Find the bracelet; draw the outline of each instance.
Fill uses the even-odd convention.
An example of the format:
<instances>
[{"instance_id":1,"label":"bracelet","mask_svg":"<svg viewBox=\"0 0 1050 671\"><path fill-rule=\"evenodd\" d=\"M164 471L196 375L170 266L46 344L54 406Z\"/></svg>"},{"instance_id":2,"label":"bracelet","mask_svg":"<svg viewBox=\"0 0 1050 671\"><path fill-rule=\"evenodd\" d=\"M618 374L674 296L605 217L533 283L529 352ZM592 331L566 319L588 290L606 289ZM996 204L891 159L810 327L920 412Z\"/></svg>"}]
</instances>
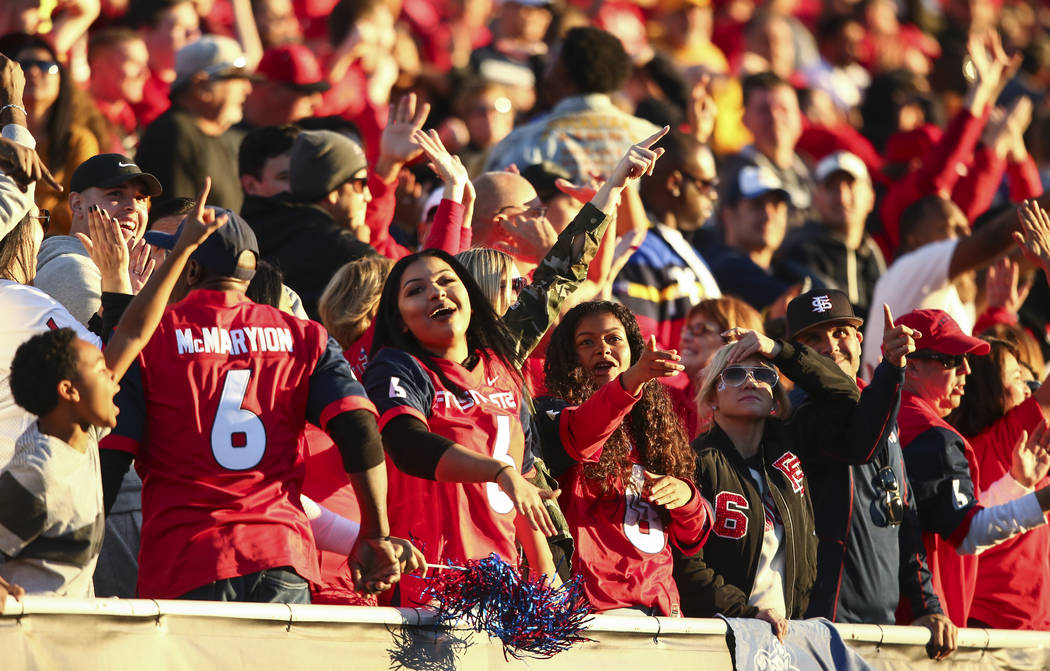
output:
<instances>
[{"instance_id":1,"label":"bracelet","mask_svg":"<svg viewBox=\"0 0 1050 671\"><path fill-rule=\"evenodd\" d=\"M494 476L492 482L498 483L498 479L501 473L505 470L510 468L514 468L514 464L507 464L500 468Z\"/></svg>"},{"instance_id":2,"label":"bracelet","mask_svg":"<svg viewBox=\"0 0 1050 671\"><path fill-rule=\"evenodd\" d=\"M0 114L1 114L10 108L16 109L22 112L26 116L28 117L28 113L26 109L22 106L14 103L10 103L0 107Z\"/></svg>"}]
</instances>

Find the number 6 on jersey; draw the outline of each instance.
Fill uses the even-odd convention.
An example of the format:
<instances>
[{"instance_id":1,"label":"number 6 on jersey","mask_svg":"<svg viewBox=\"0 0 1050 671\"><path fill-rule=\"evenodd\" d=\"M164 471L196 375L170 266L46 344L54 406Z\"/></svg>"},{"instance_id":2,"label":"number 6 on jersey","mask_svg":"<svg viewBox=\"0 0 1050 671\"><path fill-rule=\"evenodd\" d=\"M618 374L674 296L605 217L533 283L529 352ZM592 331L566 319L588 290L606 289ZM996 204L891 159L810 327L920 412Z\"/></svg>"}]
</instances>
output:
<instances>
[{"instance_id":1,"label":"number 6 on jersey","mask_svg":"<svg viewBox=\"0 0 1050 671\"><path fill-rule=\"evenodd\" d=\"M227 373L211 433L211 446L214 457L219 465L230 470L246 470L254 467L262 460L266 447L266 432L262 421L256 414L242 407L251 375L251 370L232 370Z\"/></svg>"}]
</instances>

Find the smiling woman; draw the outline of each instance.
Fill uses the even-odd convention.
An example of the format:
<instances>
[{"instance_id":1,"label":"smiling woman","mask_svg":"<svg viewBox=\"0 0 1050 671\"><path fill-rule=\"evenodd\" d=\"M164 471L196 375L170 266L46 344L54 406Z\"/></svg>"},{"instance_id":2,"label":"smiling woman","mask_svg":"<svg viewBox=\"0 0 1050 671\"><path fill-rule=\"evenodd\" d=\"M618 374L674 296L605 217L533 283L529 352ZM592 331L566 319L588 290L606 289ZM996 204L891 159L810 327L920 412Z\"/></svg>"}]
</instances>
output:
<instances>
[{"instance_id":1,"label":"smiling woman","mask_svg":"<svg viewBox=\"0 0 1050 671\"><path fill-rule=\"evenodd\" d=\"M389 272L376 315L372 359L365 372L365 385L381 416L379 425L388 455L397 469L389 469L389 514L392 533L415 538L430 563L437 564L483 558L494 552L513 564L517 559L516 541L521 543L531 568L548 575L556 573L543 535L555 532L539 491L522 477L532 471L532 454L526 449L527 411L522 399L522 380L513 363L514 342L483 293L460 263L443 251L428 250L401 259ZM401 583L393 602L408 605L419 603L423 582L410 577Z\"/></svg>"}]
</instances>

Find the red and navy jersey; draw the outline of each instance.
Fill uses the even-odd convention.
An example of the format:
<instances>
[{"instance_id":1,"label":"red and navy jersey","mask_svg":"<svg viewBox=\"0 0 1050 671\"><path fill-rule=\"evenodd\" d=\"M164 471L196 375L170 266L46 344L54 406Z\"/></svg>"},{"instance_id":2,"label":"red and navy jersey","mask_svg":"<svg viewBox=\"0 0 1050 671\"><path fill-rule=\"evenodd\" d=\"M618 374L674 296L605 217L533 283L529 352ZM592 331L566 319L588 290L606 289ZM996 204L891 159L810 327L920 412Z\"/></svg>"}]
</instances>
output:
<instances>
[{"instance_id":1,"label":"red and navy jersey","mask_svg":"<svg viewBox=\"0 0 1050 671\"><path fill-rule=\"evenodd\" d=\"M923 535L932 582L946 615L959 627L966 627L976 586L978 565L977 556L959 554L955 548L966 538L973 518L979 509L973 483L980 480L977 461L970 444L953 428L937 415L925 400L905 390L902 398L898 421L905 463L923 530ZM911 618L903 603L898 613L898 623L910 624Z\"/></svg>"},{"instance_id":2,"label":"red and navy jersey","mask_svg":"<svg viewBox=\"0 0 1050 671\"><path fill-rule=\"evenodd\" d=\"M573 574L582 575L587 596L596 612L641 606L655 609L665 616L681 616L680 598L673 576L672 543L687 555L693 555L701 548L709 533L713 516L707 503L691 483L692 497L689 503L672 511L648 503L640 493L644 484L643 465L635 448L631 450L632 471L629 483L619 482L607 492L602 493L600 483L585 477L583 464L600 460L605 442L624 420L638 399L628 394L616 379L603 386L579 407L573 407L559 399L548 397L537 400L537 417L546 460L561 483L563 492L559 501L576 544L573 560Z\"/></svg>"},{"instance_id":3,"label":"red and navy jersey","mask_svg":"<svg viewBox=\"0 0 1050 671\"><path fill-rule=\"evenodd\" d=\"M525 449L526 435L521 390L517 378L495 358L479 352L479 362L472 370L447 359L434 360L448 379L466 391L461 397L444 387L438 375L410 354L386 347L378 352L365 371L365 385L380 414L379 430L394 418L406 414L423 421L428 430L472 451L512 464L522 472L532 471L532 456ZM495 482L479 483L438 482L407 475L388 460L388 509L392 535L415 540L431 564L483 558L494 552L512 564L517 562L514 524L516 512L510 499ZM411 590L415 581L407 581L401 588Z\"/></svg>"},{"instance_id":4,"label":"red and navy jersey","mask_svg":"<svg viewBox=\"0 0 1050 671\"><path fill-rule=\"evenodd\" d=\"M374 322L365 331L361 336L344 351L344 356L347 360L355 376L359 380L364 380L364 372L368 364L374 333Z\"/></svg>"},{"instance_id":5,"label":"red and navy jersey","mask_svg":"<svg viewBox=\"0 0 1050 671\"><path fill-rule=\"evenodd\" d=\"M100 447L131 452L143 482L143 519L138 590L141 597L172 598L214 581L248 574L268 568L290 566L313 583L318 581L317 557L310 528L299 499L304 473L301 437L307 420L323 428L331 418L345 411L374 408L350 370L337 345L317 322L302 320L234 294L199 289L166 311L158 328L125 377L116 400L120 410L117 427Z\"/></svg>"}]
</instances>

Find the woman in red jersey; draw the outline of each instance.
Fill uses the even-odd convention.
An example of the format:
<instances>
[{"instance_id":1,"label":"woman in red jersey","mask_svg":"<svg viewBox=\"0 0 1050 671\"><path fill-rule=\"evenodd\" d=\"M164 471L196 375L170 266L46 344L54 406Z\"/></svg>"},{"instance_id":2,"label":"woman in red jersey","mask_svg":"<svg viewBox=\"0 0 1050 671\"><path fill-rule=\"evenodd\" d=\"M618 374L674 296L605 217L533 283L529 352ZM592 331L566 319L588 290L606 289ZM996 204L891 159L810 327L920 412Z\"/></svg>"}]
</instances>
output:
<instances>
[{"instance_id":1,"label":"woman in red jersey","mask_svg":"<svg viewBox=\"0 0 1050 671\"><path fill-rule=\"evenodd\" d=\"M622 305L604 301L583 303L570 310L552 335L545 366L547 389L554 395L536 400L545 458L566 492L560 500L577 546L572 569L583 576L587 597L599 613L628 608L653 615L680 616L680 601L674 580L671 542L688 556L698 552L710 531L712 514L691 481L697 463L666 392L657 379L676 375L685 369L675 351L658 351L654 340L644 343L635 317Z\"/></svg>"}]
</instances>

